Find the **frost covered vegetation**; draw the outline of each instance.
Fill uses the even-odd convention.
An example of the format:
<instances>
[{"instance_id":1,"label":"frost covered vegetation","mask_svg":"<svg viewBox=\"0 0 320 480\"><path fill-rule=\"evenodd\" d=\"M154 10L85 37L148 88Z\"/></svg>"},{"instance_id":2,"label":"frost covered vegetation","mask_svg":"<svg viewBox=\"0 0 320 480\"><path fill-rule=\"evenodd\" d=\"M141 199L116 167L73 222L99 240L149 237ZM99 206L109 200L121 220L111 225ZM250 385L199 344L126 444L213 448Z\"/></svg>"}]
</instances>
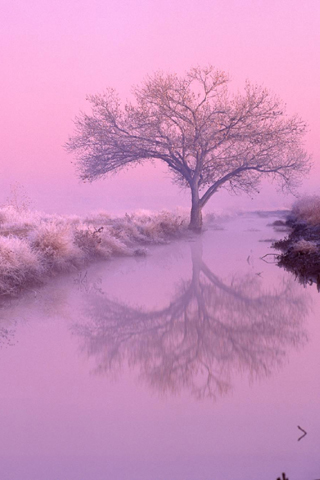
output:
<instances>
[{"instance_id":1,"label":"frost covered vegetation","mask_svg":"<svg viewBox=\"0 0 320 480\"><path fill-rule=\"evenodd\" d=\"M303 197L295 202L292 208L292 214L296 220L303 221L311 225L315 225L320 224L320 196L315 195L311 196L307 196Z\"/></svg>"},{"instance_id":2,"label":"frost covered vegetation","mask_svg":"<svg viewBox=\"0 0 320 480\"><path fill-rule=\"evenodd\" d=\"M25 208L17 208L13 204L0 208L0 296L16 295L24 289L41 283L47 278L60 272L68 272L73 271L93 261L107 259L113 256L126 255L142 255L146 253L145 245L164 243L171 239L179 237L186 231L187 223L187 217L183 214L164 211L159 213L139 212L121 217L112 217L103 212L85 217L52 215L45 214Z\"/></svg>"},{"instance_id":3,"label":"frost covered vegetation","mask_svg":"<svg viewBox=\"0 0 320 480\"><path fill-rule=\"evenodd\" d=\"M306 284L316 283L319 291L320 289L320 196L313 196L302 197L294 203L290 217L286 222L292 229L289 236L277 242L272 245L283 252L278 258L279 265L294 273L301 283Z\"/></svg>"}]
</instances>

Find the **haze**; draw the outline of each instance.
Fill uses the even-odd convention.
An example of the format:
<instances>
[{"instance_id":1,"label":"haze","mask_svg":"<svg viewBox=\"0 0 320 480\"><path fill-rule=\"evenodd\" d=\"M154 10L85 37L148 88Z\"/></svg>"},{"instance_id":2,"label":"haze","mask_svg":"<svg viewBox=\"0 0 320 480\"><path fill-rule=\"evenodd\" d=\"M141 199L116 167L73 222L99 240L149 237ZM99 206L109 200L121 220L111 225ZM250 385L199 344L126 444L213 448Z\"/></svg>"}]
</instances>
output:
<instances>
[{"instance_id":1,"label":"haze","mask_svg":"<svg viewBox=\"0 0 320 480\"><path fill-rule=\"evenodd\" d=\"M316 0L248 1L218 0L180 1L90 1L34 0L30 3L14 0L10 2L1 1L1 59L2 73L0 94L2 107L1 124L2 140L1 157L0 204L8 197L10 184L17 182L23 185L36 208L50 212L75 213L103 208L111 213L118 213L139 208L151 209L172 208L177 205L189 206L189 192L181 193L162 166L131 169L115 177L89 185L80 183L76 176L71 156L64 151L63 146L73 131L73 118L82 110L87 109L86 95L102 92L107 85L115 87L124 99L130 95L131 86L138 83L149 73L159 70L183 73L194 65L211 64L230 73L233 86L241 88L245 79L264 85L276 93L287 103L288 113L298 113L310 126L306 147L313 155L315 166L309 179L305 180L300 192L318 192L319 164L318 115L317 102L320 79L319 53L320 35L319 29L320 3ZM212 199L206 210L236 206L247 208L268 208L292 204L292 198L276 194L274 188L266 185L255 199L244 196L239 199L220 193Z\"/></svg>"}]
</instances>

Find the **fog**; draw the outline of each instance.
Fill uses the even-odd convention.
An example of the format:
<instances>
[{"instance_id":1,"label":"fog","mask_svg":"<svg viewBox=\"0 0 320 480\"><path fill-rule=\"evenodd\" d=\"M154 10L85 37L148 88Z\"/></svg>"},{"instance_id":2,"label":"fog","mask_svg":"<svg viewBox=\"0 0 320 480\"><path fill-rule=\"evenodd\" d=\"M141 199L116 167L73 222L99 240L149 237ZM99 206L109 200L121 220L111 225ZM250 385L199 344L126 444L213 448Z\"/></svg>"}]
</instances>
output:
<instances>
[{"instance_id":1,"label":"fog","mask_svg":"<svg viewBox=\"0 0 320 480\"><path fill-rule=\"evenodd\" d=\"M285 103L289 115L298 115L309 124L304 146L315 162L309 176L304 178L295 195L319 194L320 163L319 118L317 101L320 82L319 46L320 3L316 0L253 1L249 0L105 1L1 0L1 59L0 248L0 406L1 421L0 448L1 480L106 480L245 480L249 479L276 480L284 471L290 480L319 479L320 418L319 413L319 293L311 280L300 283L294 275L278 267L272 243L289 233L283 222L296 197L278 191L276 185L263 181L256 195L231 195L222 189L214 194L204 209L204 228L200 236L187 230L192 196L174 183L164 164L149 162L90 183L78 180L75 157L63 148L74 131L74 120L80 111L90 113L86 95L102 93L106 87L115 87L123 101L131 97L132 87L157 70L183 75L190 67L211 65L230 73L233 92L243 89L246 79L277 94ZM308 432L303 439L297 425Z\"/></svg>"},{"instance_id":2,"label":"fog","mask_svg":"<svg viewBox=\"0 0 320 480\"><path fill-rule=\"evenodd\" d=\"M2 140L1 157L0 204L7 197L11 183L18 182L23 185L37 209L53 213L78 213L102 208L117 213L143 208L154 210L178 205L189 206L189 195L171 184L170 178L164 167L159 165L128 170L120 175L88 185L80 183L77 179L72 157L64 151L63 146L73 132L73 120L80 110L87 110L86 95L100 93L108 86L116 88L124 100L130 96L131 86L141 82L145 76L159 70L182 74L192 66L211 64L230 73L234 89L241 88L247 78L255 83L262 84L280 96L287 105L289 114L297 113L310 125L305 147L313 154L315 166L310 178L303 183L300 192L318 191L319 165L318 116L316 101L320 78L318 56L320 7L316 0L303 4L297 1L259 3L230 1L200 2L174 2L132 3L128 1L118 3L97 1L93 4L85 0L70 2L35 1L27 8L18 0L2 3L1 33L2 39L1 62L3 74L1 82L1 122ZM277 195L273 187L263 185L261 193L252 200L246 197L233 198L221 193L215 196L205 209L241 206L245 208L290 205L291 198Z\"/></svg>"}]
</instances>

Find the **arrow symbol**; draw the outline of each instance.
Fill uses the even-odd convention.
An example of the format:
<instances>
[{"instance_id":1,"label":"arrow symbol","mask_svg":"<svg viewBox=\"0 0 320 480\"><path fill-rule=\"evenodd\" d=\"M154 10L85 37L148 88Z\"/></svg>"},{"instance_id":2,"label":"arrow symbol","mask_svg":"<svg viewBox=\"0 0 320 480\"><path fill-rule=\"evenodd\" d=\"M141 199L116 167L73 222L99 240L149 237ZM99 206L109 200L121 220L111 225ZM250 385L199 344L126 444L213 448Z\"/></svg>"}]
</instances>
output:
<instances>
[{"instance_id":1,"label":"arrow symbol","mask_svg":"<svg viewBox=\"0 0 320 480\"><path fill-rule=\"evenodd\" d=\"M298 442L299 441L307 435L307 433L304 429L299 426L298 425L298 429L300 429L303 433L303 435L298 438Z\"/></svg>"}]
</instances>

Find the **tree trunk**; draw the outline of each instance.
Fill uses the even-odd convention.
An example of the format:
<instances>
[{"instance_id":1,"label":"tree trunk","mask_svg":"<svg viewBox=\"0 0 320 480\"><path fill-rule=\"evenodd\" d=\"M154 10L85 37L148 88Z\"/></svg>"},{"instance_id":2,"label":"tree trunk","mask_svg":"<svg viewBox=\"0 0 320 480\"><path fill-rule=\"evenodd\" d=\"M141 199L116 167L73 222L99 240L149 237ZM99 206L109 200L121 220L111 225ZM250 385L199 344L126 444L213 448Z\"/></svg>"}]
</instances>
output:
<instances>
[{"instance_id":1,"label":"tree trunk","mask_svg":"<svg viewBox=\"0 0 320 480\"><path fill-rule=\"evenodd\" d=\"M192 188L192 205L190 218L189 229L195 232L200 233L202 229L202 207L199 200L199 195L198 188L194 188L193 190Z\"/></svg>"}]
</instances>

